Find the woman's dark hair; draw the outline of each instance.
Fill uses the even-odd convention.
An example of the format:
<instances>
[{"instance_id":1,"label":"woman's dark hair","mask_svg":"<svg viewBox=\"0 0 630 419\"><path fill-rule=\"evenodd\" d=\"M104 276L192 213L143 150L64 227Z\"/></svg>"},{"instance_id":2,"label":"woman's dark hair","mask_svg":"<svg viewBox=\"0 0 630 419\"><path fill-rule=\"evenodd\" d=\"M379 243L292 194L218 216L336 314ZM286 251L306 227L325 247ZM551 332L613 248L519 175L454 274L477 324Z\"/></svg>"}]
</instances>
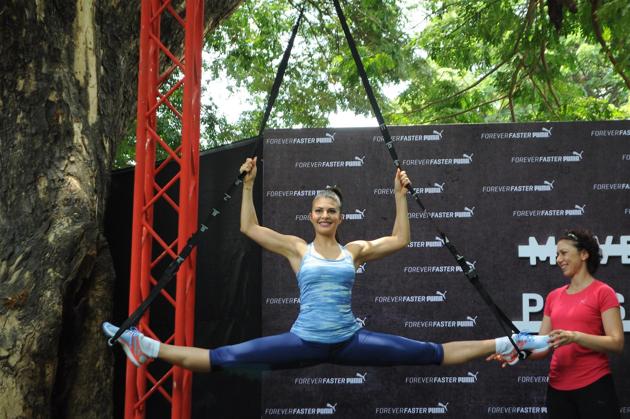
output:
<instances>
[{"instance_id":1,"label":"woman's dark hair","mask_svg":"<svg viewBox=\"0 0 630 419\"><path fill-rule=\"evenodd\" d=\"M331 186L326 185L325 189L319 191L313 200L320 198L328 198L333 200L338 203L339 208L340 212L343 206L343 201L342 194L340 188L335 185Z\"/></svg>"},{"instance_id":2,"label":"woman's dark hair","mask_svg":"<svg viewBox=\"0 0 630 419\"><path fill-rule=\"evenodd\" d=\"M567 230L564 235L561 236L559 240L566 240L571 241L578 250L585 250L589 256L586 262L588 272L593 275L597 270L600 264L600 261L602 257L600 246L597 240L589 230L579 229Z\"/></svg>"}]
</instances>

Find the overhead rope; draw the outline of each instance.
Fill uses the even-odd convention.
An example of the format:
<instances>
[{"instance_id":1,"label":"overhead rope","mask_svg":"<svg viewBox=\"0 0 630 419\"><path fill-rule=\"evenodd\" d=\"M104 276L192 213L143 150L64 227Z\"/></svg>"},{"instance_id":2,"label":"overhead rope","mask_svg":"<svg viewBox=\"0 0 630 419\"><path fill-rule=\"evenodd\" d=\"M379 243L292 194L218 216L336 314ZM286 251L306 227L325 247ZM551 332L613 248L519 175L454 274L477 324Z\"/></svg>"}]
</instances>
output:
<instances>
[{"instance_id":1,"label":"overhead rope","mask_svg":"<svg viewBox=\"0 0 630 419\"><path fill-rule=\"evenodd\" d=\"M151 304L176 274L182 264L201 240L205 232L209 229L208 225L221 214L223 208L231 199L234 192L242 183L247 172L239 173L235 181L231 184L218 205L212 208L204 221L188 240L184 248L163 272L160 278L152 289L148 296L138 307L121 325L117 332L107 341L111 347L129 327L136 325ZM252 158L260 155L263 133L276 100L284 77L293 46L303 15L303 9L301 9L298 17L292 29L292 33L275 76L274 82L268 96L265 110L259 128L258 135L244 140L255 140L254 150L251 154Z\"/></svg>"},{"instance_id":2,"label":"overhead rope","mask_svg":"<svg viewBox=\"0 0 630 419\"><path fill-rule=\"evenodd\" d=\"M501 310L481 283L477 272L474 266L468 263L464 256L459 253L454 245L438 226L435 220L420 200L419 192L409 183L408 191L426 216L441 238L445 246L453 256L465 275L479 293L482 298L491 309L509 340L517 352L520 359L525 359L528 355L527 351L521 350L511 337L512 333L521 333L505 313ZM390 134L373 91L359 53L340 4L339 0L333 0L335 8L349 47L363 85L376 118L386 146L396 168L402 169Z\"/></svg>"}]
</instances>

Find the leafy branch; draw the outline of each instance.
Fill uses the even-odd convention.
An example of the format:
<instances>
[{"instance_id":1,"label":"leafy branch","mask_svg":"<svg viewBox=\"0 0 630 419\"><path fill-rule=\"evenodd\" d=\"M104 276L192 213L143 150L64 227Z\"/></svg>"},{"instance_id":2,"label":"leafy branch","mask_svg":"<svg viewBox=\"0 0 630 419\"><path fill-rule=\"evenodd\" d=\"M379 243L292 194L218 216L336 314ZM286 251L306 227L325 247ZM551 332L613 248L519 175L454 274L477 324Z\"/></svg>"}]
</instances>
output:
<instances>
[{"instance_id":1,"label":"leafy branch","mask_svg":"<svg viewBox=\"0 0 630 419\"><path fill-rule=\"evenodd\" d=\"M600 0L591 0L591 14L590 12L592 26L595 36L606 56L613 66L614 69L624 81L628 89L630 89L630 78L626 74L608 46L602 34L601 26L599 21L598 12Z\"/></svg>"}]
</instances>

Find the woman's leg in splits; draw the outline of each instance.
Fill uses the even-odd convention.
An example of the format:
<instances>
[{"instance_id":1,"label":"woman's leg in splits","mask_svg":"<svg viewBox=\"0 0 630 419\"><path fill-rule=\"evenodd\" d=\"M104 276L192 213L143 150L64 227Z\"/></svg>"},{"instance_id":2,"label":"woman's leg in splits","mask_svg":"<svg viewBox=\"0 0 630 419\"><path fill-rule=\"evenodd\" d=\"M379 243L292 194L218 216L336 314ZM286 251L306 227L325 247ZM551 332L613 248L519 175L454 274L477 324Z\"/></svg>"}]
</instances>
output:
<instances>
[{"instance_id":1,"label":"woman's leg in splits","mask_svg":"<svg viewBox=\"0 0 630 419\"><path fill-rule=\"evenodd\" d=\"M303 341L295 334L288 332L283 334L263 337L232 345L223 346L212 350L200 348L165 344L144 335L136 329L131 329L125 331L118 340L131 362L138 367L150 359L159 359L174 365L180 366L195 372L208 372L212 370L227 368L270 369L303 367L316 364L325 361L329 352L329 345ZM111 338L119 328L109 323L103 323L103 329L106 335Z\"/></svg>"},{"instance_id":2,"label":"woman's leg in splits","mask_svg":"<svg viewBox=\"0 0 630 419\"><path fill-rule=\"evenodd\" d=\"M484 358L497 352L498 354L495 339L487 339L489 340L467 341L456 341L442 344L444 356L441 365L455 365L465 363L480 358Z\"/></svg>"},{"instance_id":3,"label":"woman's leg in splits","mask_svg":"<svg viewBox=\"0 0 630 419\"><path fill-rule=\"evenodd\" d=\"M395 335L374 332L361 328L346 345L335 354L332 362L349 365L384 366L407 365L453 365L465 363L479 358L483 358L496 353L501 355L507 363L518 358L512 344L506 336L494 339L471 341L459 341L442 344L418 341ZM517 343L523 349L536 349L547 346L547 336L515 335Z\"/></svg>"},{"instance_id":4,"label":"woman's leg in splits","mask_svg":"<svg viewBox=\"0 0 630 419\"><path fill-rule=\"evenodd\" d=\"M206 349L194 347L190 347L171 345L160 343L159 350L157 358L174 365L180 366L194 372L211 372L210 350Z\"/></svg>"}]
</instances>

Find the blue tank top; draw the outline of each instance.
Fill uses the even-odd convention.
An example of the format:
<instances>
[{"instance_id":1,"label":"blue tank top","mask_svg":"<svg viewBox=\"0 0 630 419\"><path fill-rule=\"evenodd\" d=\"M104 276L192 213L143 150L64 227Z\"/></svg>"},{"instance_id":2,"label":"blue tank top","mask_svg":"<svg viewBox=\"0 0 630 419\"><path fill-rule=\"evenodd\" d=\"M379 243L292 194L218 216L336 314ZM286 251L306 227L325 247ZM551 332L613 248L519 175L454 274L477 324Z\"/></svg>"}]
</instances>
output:
<instances>
[{"instance_id":1,"label":"blue tank top","mask_svg":"<svg viewBox=\"0 0 630 419\"><path fill-rule=\"evenodd\" d=\"M351 254L345 248L340 246L344 258L336 260L323 258L314 254L312 242L310 243L304 256L297 274L297 279L300 292L300 312L290 331L306 341L329 343L337 343L348 339L361 328L351 310L351 292L355 277L355 269Z\"/></svg>"}]
</instances>

